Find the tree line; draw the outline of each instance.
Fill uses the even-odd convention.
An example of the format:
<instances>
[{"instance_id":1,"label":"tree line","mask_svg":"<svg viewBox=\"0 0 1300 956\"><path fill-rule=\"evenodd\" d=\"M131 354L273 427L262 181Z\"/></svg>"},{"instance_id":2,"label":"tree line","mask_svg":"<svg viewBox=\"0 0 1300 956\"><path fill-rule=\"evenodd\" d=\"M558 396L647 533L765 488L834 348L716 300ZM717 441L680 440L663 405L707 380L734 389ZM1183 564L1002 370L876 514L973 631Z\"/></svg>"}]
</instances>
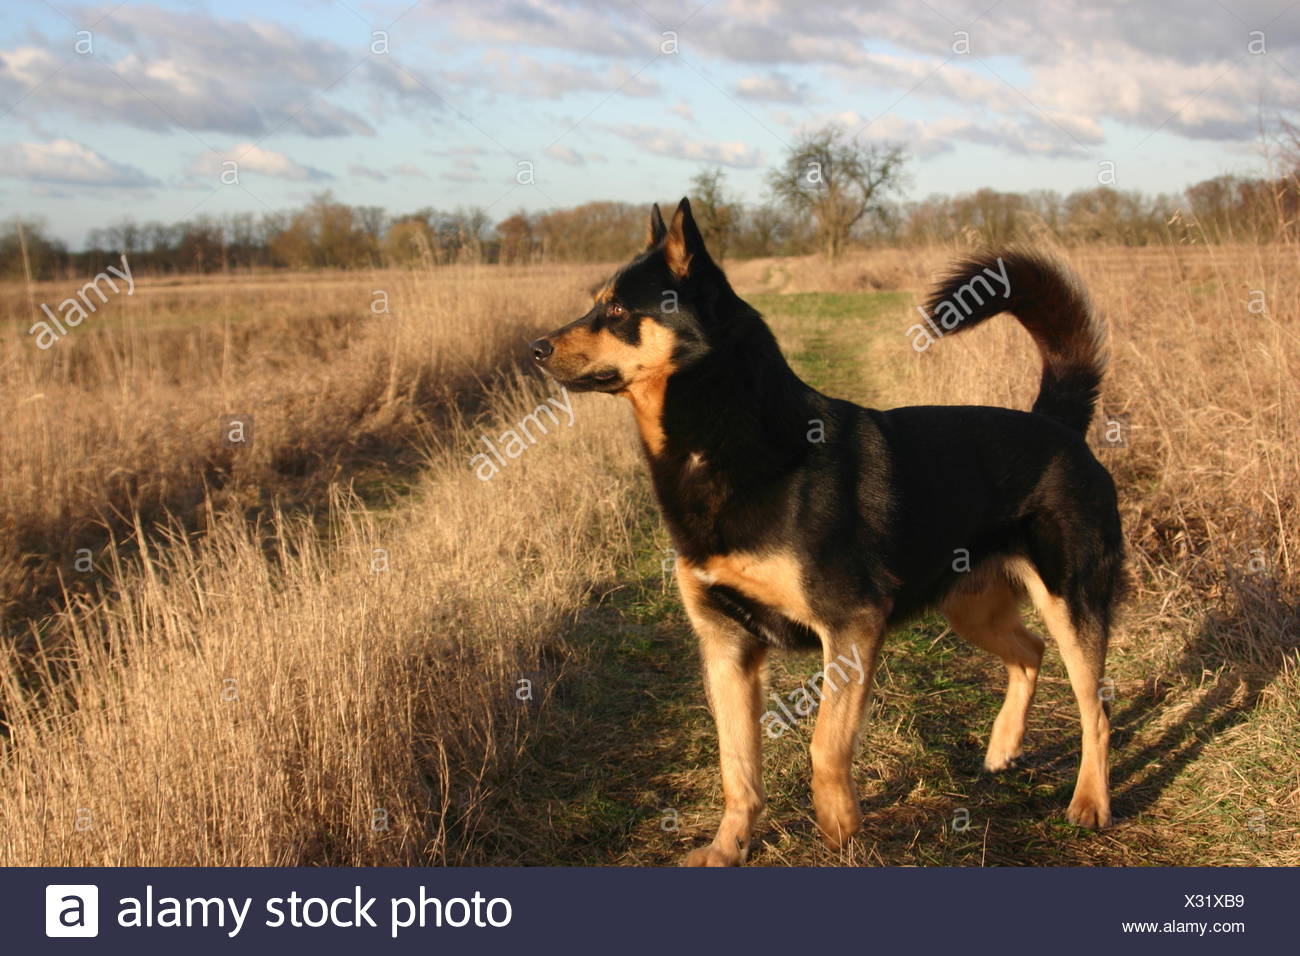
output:
<instances>
[{"instance_id":1,"label":"tree line","mask_svg":"<svg viewBox=\"0 0 1300 956\"><path fill-rule=\"evenodd\" d=\"M1300 220L1300 163L1290 163L1291 173L1269 177L1221 176L1195 184L1180 193L1149 195L1104 184L1063 195L1054 191L1002 192L993 189L907 201L898 198L906 184L908 156L902 145L855 142L834 126L801 138L768 175L765 201L744 202L730 193L722 169L701 169L689 189L698 220L719 258L823 253L833 258L852 245L919 245L960 239L990 243L1029 241L1049 235L1067 244L1098 243L1141 245L1172 240L1269 242L1297 238ZM377 206L349 206L326 191L298 209L262 214L203 215L179 223L137 222L128 217L89 232L84 249L72 252L37 220L16 218L0 226L0 267L7 277L51 278L95 272L106 258L127 254L138 273L201 273L279 269L352 269L473 262L506 263L614 261L625 257L644 242L645 205L601 200L542 212L518 211L498 221L479 206L444 210L428 207L396 216Z\"/></svg>"}]
</instances>

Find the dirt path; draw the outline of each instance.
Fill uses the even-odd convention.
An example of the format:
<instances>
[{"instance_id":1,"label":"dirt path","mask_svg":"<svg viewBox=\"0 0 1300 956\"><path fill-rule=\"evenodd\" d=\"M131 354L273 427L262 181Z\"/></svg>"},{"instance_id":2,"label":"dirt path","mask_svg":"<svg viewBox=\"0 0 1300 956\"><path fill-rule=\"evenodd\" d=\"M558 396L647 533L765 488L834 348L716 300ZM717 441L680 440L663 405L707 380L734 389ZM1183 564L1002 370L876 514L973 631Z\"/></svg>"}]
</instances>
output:
<instances>
[{"instance_id":1,"label":"dirt path","mask_svg":"<svg viewBox=\"0 0 1300 956\"><path fill-rule=\"evenodd\" d=\"M1115 683L1112 783L1118 825L1101 834L1082 831L1064 821L1077 764L1078 714L1058 655L1050 648L1029 722L1025 757L1020 768L992 777L980 771L984 745L1005 684L1002 665L949 634L941 619L930 616L889 637L857 769L866 819L863 833L841 854L822 848L811 817L807 751L811 717L777 740L765 740L765 776L770 805L751 862L769 865L1193 864L1258 862L1295 829L1248 830L1251 809L1197 793L1196 761L1231 749L1232 736L1258 703L1263 686L1223 672L1195 693L1178 696L1146 677L1137 662L1140 635L1116 642L1110 667ZM499 832L490 863L670 865L711 837L721 804L713 726L704 702L695 647L666 568L667 539L647 498L644 502L637 564L621 581L602 590L564 638L578 653L554 689L551 707L503 791ZM757 295L753 302L770 318L799 373L820 389L865 403L890 404L888 370L872 369L872 347L899 330L907 300L896 293ZM769 676L769 691L785 696L820 666L814 655L776 657Z\"/></svg>"}]
</instances>

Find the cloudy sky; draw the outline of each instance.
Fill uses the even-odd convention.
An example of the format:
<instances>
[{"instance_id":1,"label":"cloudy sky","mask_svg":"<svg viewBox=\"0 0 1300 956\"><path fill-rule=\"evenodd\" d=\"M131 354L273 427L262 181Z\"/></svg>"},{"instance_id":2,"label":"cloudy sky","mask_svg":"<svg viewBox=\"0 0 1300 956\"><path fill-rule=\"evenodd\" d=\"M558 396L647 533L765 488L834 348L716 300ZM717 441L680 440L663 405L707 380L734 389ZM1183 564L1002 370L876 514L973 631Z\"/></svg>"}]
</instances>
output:
<instances>
[{"instance_id":1,"label":"cloudy sky","mask_svg":"<svg viewBox=\"0 0 1300 956\"><path fill-rule=\"evenodd\" d=\"M0 34L0 210L44 217L57 235L79 246L87 229L121 218L176 220L200 213L285 208L327 188L346 201L404 211L424 206L482 205L498 220L518 208L539 209L600 198L645 201L679 195L700 165L722 165L737 195L761 199L764 175L802 131L834 119L865 138L906 142L914 155L909 196L976 189L1090 188L1107 162L1119 187L1168 192L1216 174L1260 169L1259 132L1285 105L1300 104L1300 4L1290 0L974 0L890 0L881 3L810 0L244 0L77 5L69 0L6 0Z\"/></svg>"}]
</instances>

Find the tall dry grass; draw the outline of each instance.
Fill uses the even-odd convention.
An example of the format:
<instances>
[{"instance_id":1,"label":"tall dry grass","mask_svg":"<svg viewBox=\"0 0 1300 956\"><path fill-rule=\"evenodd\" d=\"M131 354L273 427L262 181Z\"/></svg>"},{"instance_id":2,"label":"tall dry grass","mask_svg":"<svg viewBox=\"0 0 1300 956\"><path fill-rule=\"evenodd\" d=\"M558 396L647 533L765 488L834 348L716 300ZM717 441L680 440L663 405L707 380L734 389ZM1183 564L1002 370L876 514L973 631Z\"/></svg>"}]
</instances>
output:
<instances>
[{"instance_id":1,"label":"tall dry grass","mask_svg":"<svg viewBox=\"0 0 1300 956\"><path fill-rule=\"evenodd\" d=\"M477 390L482 378L518 360L536 326L580 306L582 285L599 270L571 268L552 272L461 268L438 271L386 271L367 276L313 276L139 281L133 295L114 296L76 330L43 353L34 346L27 295L18 283L0 293L0 324L11 332L0 340L0 400L9 411L0 446L0 622L16 626L57 602L62 589L80 590L98 581L85 566L105 567L111 540L128 538L137 513L146 527L169 516L201 531L210 504L219 512L319 500L328 483L371 465L383 471L456 396ZM251 417L253 441L245 448L228 443L222 416ZM35 289L35 298L53 307L77 290L52 283Z\"/></svg>"},{"instance_id":2,"label":"tall dry grass","mask_svg":"<svg viewBox=\"0 0 1300 956\"><path fill-rule=\"evenodd\" d=\"M467 862L494 831L489 807L557 678L565 620L594 584L612 575L613 543L626 538L633 456L631 442L610 442L611 405L582 405L576 425L548 435L489 483L479 481L465 463L479 432L462 421L445 436L430 478L400 516L378 517L341 494L331 503L328 542L307 522L283 520L259 530L232 519L219 521L201 547L180 542L122 574L121 599L76 615L74 640L60 651L77 665L68 677L52 672L36 694L18 684L11 660L0 696L8 727L0 768L0 861L5 864L116 865L149 863L183 865L425 864ZM541 390L531 384L491 395L496 412L513 421L534 407ZM595 466L575 474L577 457Z\"/></svg>"},{"instance_id":3,"label":"tall dry grass","mask_svg":"<svg viewBox=\"0 0 1300 956\"><path fill-rule=\"evenodd\" d=\"M68 418L62 439L22 453L6 478L4 511L48 532L73 511L90 517L112 500L98 469L131 468L154 483L160 511L170 484L194 486L221 407L255 412L254 461L234 460L232 481L251 488L275 473L276 452L292 445L327 460L333 443L374 434L361 415L412 416L442 397L436 432L423 432L428 467L400 509L373 511L336 483L320 508L293 513L272 504L253 520L218 494L204 497L201 538L184 519L151 530L138 515L126 529L138 547L105 551L108 597L74 596L56 619L59 641L7 635L0 684L5 736L0 744L0 860L7 864L401 864L464 861L491 835L490 804L563 665L563 620L612 569L611 541L625 539L633 445L609 438L619 408L577 400L572 428L563 414L525 455L486 483L468 465L483 432L494 437L554 392L501 360L541 327L555 325L583 304L587 269L504 277L500 271L460 270L433 276L383 274L392 316L341 320L348 333L328 343L286 314L255 317L223 375L204 362L238 336L197 331L165 355L150 337L174 307L148 306L141 317L104 317L103 341L76 346L114 348L123 361L69 351L63 371L38 366L44 356L7 356L20 382L58 398L21 418L22 435L51 434ZM76 421L74 397L97 398L99 429ZM53 478L57 509L33 496L34 478ZM371 282L330 294L365 307ZM190 451L189 457L145 456L154 440ZM594 463L575 475L574 460Z\"/></svg>"}]
</instances>

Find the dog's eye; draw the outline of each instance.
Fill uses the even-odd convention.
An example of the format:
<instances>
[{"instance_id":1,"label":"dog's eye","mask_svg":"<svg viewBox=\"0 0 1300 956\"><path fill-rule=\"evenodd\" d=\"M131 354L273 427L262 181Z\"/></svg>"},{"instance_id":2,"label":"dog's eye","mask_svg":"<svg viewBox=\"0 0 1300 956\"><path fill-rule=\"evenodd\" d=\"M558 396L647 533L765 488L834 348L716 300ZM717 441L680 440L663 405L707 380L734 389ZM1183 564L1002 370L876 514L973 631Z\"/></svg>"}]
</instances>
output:
<instances>
[{"instance_id":1,"label":"dog's eye","mask_svg":"<svg viewBox=\"0 0 1300 956\"><path fill-rule=\"evenodd\" d=\"M627 314L625 309L620 303L610 303L607 309L609 315L614 318L621 318Z\"/></svg>"}]
</instances>

